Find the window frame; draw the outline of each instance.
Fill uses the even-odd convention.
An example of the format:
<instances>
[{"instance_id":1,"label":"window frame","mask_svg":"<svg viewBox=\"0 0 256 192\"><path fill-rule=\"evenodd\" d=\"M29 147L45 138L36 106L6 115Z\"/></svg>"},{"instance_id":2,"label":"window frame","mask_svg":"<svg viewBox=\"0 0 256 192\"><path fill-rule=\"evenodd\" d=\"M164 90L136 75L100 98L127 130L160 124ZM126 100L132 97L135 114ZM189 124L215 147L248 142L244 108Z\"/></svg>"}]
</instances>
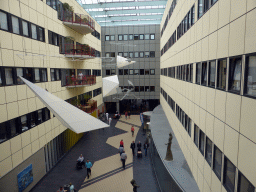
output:
<instances>
[{"instance_id":1,"label":"window frame","mask_svg":"<svg viewBox=\"0 0 256 192\"><path fill-rule=\"evenodd\" d=\"M228 73L228 92L238 94L240 95L242 89L241 85L242 87L242 73L243 63L243 59L242 55L238 56L232 57L229 58ZM232 78L231 75L231 69L232 71L231 64L231 60L233 59L237 60L235 59L239 59L239 57L241 61L240 72L240 79L239 83L240 85L240 89L239 91L231 89L232 84L233 86L234 81L235 80L230 78ZM235 70L234 68L234 72L235 74Z\"/></svg>"},{"instance_id":2,"label":"window frame","mask_svg":"<svg viewBox=\"0 0 256 192\"><path fill-rule=\"evenodd\" d=\"M247 97L255 99L256 97L256 93L255 95L251 94L248 94L248 84L249 68L249 57L253 57L252 56L256 57L256 53L253 53L245 55L245 63L244 78L244 87L243 89L244 93L243 95ZM253 86L253 81L252 83L252 88Z\"/></svg>"},{"instance_id":3,"label":"window frame","mask_svg":"<svg viewBox=\"0 0 256 192\"><path fill-rule=\"evenodd\" d=\"M110 36L109 35L105 35L105 41L111 41L110 40ZM108 36L108 40L107 39Z\"/></svg>"},{"instance_id":4,"label":"window frame","mask_svg":"<svg viewBox=\"0 0 256 192\"><path fill-rule=\"evenodd\" d=\"M6 31L10 31L10 20L9 13L2 10L0 10L0 12L1 12L6 15L6 21L7 29L1 28L0 29L1 30Z\"/></svg>"},{"instance_id":5,"label":"window frame","mask_svg":"<svg viewBox=\"0 0 256 192\"><path fill-rule=\"evenodd\" d=\"M118 35L118 41L123 41L123 35L121 34L122 35ZM120 37L121 37L121 38L120 39Z\"/></svg>"},{"instance_id":6,"label":"window frame","mask_svg":"<svg viewBox=\"0 0 256 192\"><path fill-rule=\"evenodd\" d=\"M222 170L223 161L222 163L223 160L222 159L223 154L221 150L215 145L214 144L213 153L213 165L212 167L213 171L220 181L221 181L222 176L222 172L221 172ZM215 159L216 155L216 151L219 151L221 153L220 164L221 164L220 166L220 170L216 170L216 167L215 169L216 165L215 163L216 161L216 157Z\"/></svg>"},{"instance_id":7,"label":"window frame","mask_svg":"<svg viewBox=\"0 0 256 192\"><path fill-rule=\"evenodd\" d=\"M213 143L206 135L205 146L205 158L206 162L209 164L210 168L212 164L213 152ZM208 150L209 150L208 146L208 142L209 140L211 144L210 149L211 153L211 157L209 159L208 156Z\"/></svg>"},{"instance_id":8,"label":"window frame","mask_svg":"<svg viewBox=\"0 0 256 192\"><path fill-rule=\"evenodd\" d=\"M199 127L195 124L194 125L194 142L197 147L199 147L199 135L200 131ZM196 135L196 130L198 130L198 131ZM196 137L197 134L197 138Z\"/></svg>"},{"instance_id":9,"label":"window frame","mask_svg":"<svg viewBox=\"0 0 256 192\"><path fill-rule=\"evenodd\" d=\"M225 155L224 157L224 162L223 177L223 184L224 188L228 191L234 191L236 186L235 187L236 173L236 167ZM227 165L229 162L231 166L233 166L234 173L233 178L234 176L233 183L233 188L229 188L231 187L227 185L226 181L228 176L227 175Z\"/></svg>"},{"instance_id":10,"label":"window frame","mask_svg":"<svg viewBox=\"0 0 256 192\"><path fill-rule=\"evenodd\" d=\"M217 65L216 64L216 60L210 60L208 63L208 71L207 69L208 73L208 87L215 88L216 86L216 69ZM212 73L211 68L211 63L214 62L215 63L214 78L214 85L211 85L211 71Z\"/></svg>"},{"instance_id":11,"label":"window frame","mask_svg":"<svg viewBox=\"0 0 256 192\"><path fill-rule=\"evenodd\" d=\"M201 67L202 69L201 61L200 63L196 63L196 82L195 83L199 85L201 85Z\"/></svg>"}]
</instances>

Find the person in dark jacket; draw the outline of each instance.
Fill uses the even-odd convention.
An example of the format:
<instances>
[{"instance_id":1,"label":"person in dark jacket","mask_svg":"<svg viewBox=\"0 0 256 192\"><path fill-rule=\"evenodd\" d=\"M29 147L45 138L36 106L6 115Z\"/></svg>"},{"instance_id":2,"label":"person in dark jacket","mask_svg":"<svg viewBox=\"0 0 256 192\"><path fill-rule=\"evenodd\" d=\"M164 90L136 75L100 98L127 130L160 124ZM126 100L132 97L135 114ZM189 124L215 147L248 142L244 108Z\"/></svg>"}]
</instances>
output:
<instances>
[{"instance_id":1,"label":"person in dark jacket","mask_svg":"<svg viewBox=\"0 0 256 192\"><path fill-rule=\"evenodd\" d=\"M137 142L137 148L140 149L141 149L141 145L142 147L140 140L138 144Z\"/></svg>"},{"instance_id":2,"label":"person in dark jacket","mask_svg":"<svg viewBox=\"0 0 256 192\"><path fill-rule=\"evenodd\" d=\"M133 141L130 146L130 147L132 150L133 155L134 157L135 150L135 146L136 148L135 143L134 141Z\"/></svg>"},{"instance_id":3,"label":"person in dark jacket","mask_svg":"<svg viewBox=\"0 0 256 192\"><path fill-rule=\"evenodd\" d=\"M134 179L132 179L130 183L132 184L133 188L133 192L137 192L137 188L141 187L137 185Z\"/></svg>"},{"instance_id":4,"label":"person in dark jacket","mask_svg":"<svg viewBox=\"0 0 256 192\"><path fill-rule=\"evenodd\" d=\"M145 156L147 156L147 150L149 146L149 144L145 142L144 145Z\"/></svg>"}]
</instances>

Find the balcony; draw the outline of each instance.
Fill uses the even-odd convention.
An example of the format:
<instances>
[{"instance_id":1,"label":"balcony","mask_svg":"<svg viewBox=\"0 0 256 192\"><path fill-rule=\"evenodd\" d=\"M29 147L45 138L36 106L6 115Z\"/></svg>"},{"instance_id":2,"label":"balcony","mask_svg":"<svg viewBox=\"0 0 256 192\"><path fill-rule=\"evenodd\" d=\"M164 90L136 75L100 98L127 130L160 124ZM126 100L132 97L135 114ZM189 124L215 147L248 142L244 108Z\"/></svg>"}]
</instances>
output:
<instances>
[{"instance_id":1,"label":"balcony","mask_svg":"<svg viewBox=\"0 0 256 192\"><path fill-rule=\"evenodd\" d=\"M63 24L71 28L77 32L82 34L85 35L94 31L95 29L95 22L87 15L85 15L74 13L70 11L63 11L63 19L62 17Z\"/></svg>"},{"instance_id":2,"label":"balcony","mask_svg":"<svg viewBox=\"0 0 256 192\"><path fill-rule=\"evenodd\" d=\"M91 113L97 109L97 101L91 99L85 104L87 105L80 105L77 107L87 113Z\"/></svg>"},{"instance_id":3,"label":"balcony","mask_svg":"<svg viewBox=\"0 0 256 192\"><path fill-rule=\"evenodd\" d=\"M96 84L96 76L94 75L80 75L77 77L76 77L72 75L73 76L66 76L66 82L62 82L62 84L64 87L71 88L79 87L90 86Z\"/></svg>"},{"instance_id":4,"label":"balcony","mask_svg":"<svg viewBox=\"0 0 256 192\"><path fill-rule=\"evenodd\" d=\"M65 57L68 58L81 60L86 59L94 59L95 57L95 53L96 53L95 49L85 44L77 44L75 47L74 44L65 44Z\"/></svg>"}]
</instances>

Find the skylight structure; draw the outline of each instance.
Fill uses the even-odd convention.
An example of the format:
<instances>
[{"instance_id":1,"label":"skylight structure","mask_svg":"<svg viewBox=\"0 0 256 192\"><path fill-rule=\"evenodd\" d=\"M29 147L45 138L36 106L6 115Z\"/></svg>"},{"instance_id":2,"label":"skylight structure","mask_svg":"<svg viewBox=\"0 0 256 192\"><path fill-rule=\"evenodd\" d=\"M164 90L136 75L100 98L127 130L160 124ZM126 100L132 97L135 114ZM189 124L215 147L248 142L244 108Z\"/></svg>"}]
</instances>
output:
<instances>
[{"instance_id":1,"label":"skylight structure","mask_svg":"<svg viewBox=\"0 0 256 192\"><path fill-rule=\"evenodd\" d=\"M160 24L162 17L167 1L168 0L79 0L85 10L102 26L106 26L129 25L133 25L154 24Z\"/></svg>"}]
</instances>

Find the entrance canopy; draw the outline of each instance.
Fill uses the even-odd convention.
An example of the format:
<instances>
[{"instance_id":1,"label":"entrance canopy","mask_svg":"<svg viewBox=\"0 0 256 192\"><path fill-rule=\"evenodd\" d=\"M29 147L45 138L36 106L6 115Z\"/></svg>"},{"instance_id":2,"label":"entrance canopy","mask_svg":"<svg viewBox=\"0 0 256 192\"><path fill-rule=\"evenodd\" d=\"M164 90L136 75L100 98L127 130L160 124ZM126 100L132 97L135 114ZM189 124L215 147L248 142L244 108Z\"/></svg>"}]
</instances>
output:
<instances>
[{"instance_id":1,"label":"entrance canopy","mask_svg":"<svg viewBox=\"0 0 256 192\"><path fill-rule=\"evenodd\" d=\"M72 105L57 97L42 88L19 76L23 81L47 107L57 118L63 125L78 134L81 133L90 131L106 127L109 127L109 125L86 113Z\"/></svg>"},{"instance_id":2,"label":"entrance canopy","mask_svg":"<svg viewBox=\"0 0 256 192\"><path fill-rule=\"evenodd\" d=\"M114 94L118 93L119 83L119 81L117 75L113 76L111 76L103 78L102 77L103 83L103 97L109 96Z\"/></svg>"}]
</instances>

